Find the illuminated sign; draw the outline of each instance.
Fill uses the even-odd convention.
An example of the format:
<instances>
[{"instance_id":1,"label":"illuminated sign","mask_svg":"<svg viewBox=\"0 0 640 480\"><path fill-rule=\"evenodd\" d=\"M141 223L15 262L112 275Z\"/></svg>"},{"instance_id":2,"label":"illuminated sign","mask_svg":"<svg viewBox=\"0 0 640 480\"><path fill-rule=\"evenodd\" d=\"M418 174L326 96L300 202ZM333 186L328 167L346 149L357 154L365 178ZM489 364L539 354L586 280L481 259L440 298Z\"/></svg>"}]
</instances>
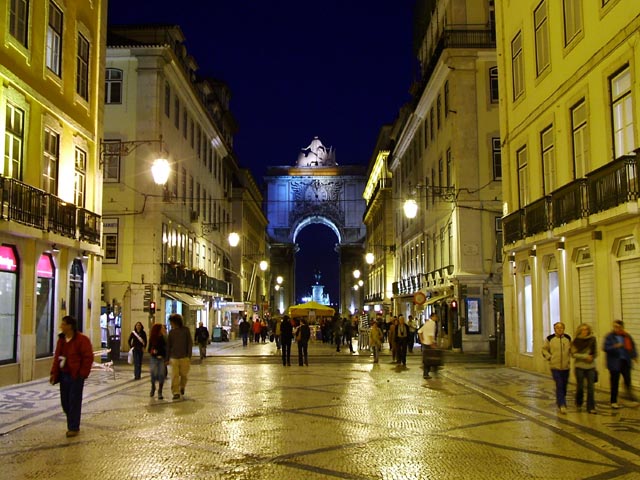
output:
<instances>
[{"instance_id":1,"label":"illuminated sign","mask_svg":"<svg viewBox=\"0 0 640 480\"><path fill-rule=\"evenodd\" d=\"M17 261L14 252L13 248L9 246L2 245L0 248L0 270L5 271L15 272L17 269Z\"/></svg>"},{"instance_id":2,"label":"illuminated sign","mask_svg":"<svg viewBox=\"0 0 640 480\"><path fill-rule=\"evenodd\" d=\"M37 269L37 273L38 277L49 278L54 278L53 272L53 268L50 256L46 254L42 254L38 262Z\"/></svg>"}]
</instances>

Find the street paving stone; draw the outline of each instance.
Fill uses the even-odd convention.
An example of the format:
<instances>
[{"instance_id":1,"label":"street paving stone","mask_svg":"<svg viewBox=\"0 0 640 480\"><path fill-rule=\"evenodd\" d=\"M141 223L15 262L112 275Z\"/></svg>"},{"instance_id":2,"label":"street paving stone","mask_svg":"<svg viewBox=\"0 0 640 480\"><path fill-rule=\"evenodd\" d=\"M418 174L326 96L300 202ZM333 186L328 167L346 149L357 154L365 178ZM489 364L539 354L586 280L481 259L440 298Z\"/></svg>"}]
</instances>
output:
<instances>
[{"instance_id":1,"label":"street paving stone","mask_svg":"<svg viewBox=\"0 0 640 480\"><path fill-rule=\"evenodd\" d=\"M209 356L201 363L195 354L184 399L171 401L169 383L165 384L165 401L149 397L149 376L134 381L131 365L116 364L116 375L94 371L86 383L80 436L65 438L66 423L59 404L58 389L41 380L0 389L1 479L312 479L640 479L640 412L636 404L623 402L621 410L609 409L606 391L597 391L598 416L570 407L567 415L558 415L554 405L553 381L547 376L484 362L465 363L465 355L447 356L448 362L435 379L423 381L419 348L409 355L406 369L397 367L386 354L374 365L367 351L352 355L314 341L310 347L310 366L299 368L294 344L291 367L283 367L273 344L250 344L247 348L235 341L209 346ZM568 400L571 405L575 389L570 386Z\"/></svg>"}]
</instances>

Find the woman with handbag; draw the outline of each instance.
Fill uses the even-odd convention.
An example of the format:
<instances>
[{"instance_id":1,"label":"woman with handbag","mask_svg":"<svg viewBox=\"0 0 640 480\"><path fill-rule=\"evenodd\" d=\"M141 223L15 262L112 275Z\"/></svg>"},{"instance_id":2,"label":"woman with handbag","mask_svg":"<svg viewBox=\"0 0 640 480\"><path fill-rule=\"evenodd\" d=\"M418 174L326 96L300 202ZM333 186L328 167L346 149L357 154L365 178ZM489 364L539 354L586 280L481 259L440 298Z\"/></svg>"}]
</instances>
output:
<instances>
[{"instance_id":1,"label":"woman with handbag","mask_svg":"<svg viewBox=\"0 0 640 480\"><path fill-rule=\"evenodd\" d=\"M141 322L136 322L134 329L131 333L128 342L129 345L133 350L134 379L141 379L142 362L143 352L147 345L147 337Z\"/></svg>"},{"instance_id":2,"label":"woman with handbag","mask_svg":"<svg viewBox=\"0 0 640 480\"><path fill-rule=\"evenodd\" d=\"M587 324L583 323L578 326L575 337L571 344L571 353L575 361L574 368L577 385L576 392L576 406L579 412L582 407L584 395L584 382L587 381L587 409L588 413L595 414L597 413L595 406L595 385L597 373L595 359L597 355L597 341L593 334L591 327Z\"/></svg>"},{"instance_id":3,"label":"woman with handbag","mask_svg":"<svg viewBox=\"0 0 640 480\"><path fill-rule=\"evenodd\" d=\"M151 389L150 396L153 397L156 390L156 380L158 383L158 399L163 400L163 386L166 376L166 340L162 332L163 325L156 323L151 329L149 339L149 346L148 351L151 357L150 363L151 383Z\"/></svg>"}]
</instances>

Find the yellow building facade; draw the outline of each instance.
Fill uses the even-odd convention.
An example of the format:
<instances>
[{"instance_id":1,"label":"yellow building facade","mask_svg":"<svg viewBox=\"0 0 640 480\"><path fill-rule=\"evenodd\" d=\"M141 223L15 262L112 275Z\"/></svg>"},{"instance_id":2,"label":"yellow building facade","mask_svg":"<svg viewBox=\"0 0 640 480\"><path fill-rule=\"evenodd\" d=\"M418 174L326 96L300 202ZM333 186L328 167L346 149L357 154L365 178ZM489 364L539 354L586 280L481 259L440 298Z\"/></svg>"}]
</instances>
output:
<instances>
[{"instance_id":1,"label":"yellow building facade","mask_svg":"<svg viewBox=\"0 0 640 480\"><path fill-rule=\"evenodd\" d=\"M14 384L48 376L59 324L64 315L73 315L78 321L79 329L90 337L95 349L100 347L99 320L101 262L101 177L99 169L99 147L102 125L104 50L107 2L100 0L85 2L19 0L1 3L0 11L0 154L0 279L0 385Z\"/></svg>"},{"instance_id":2,"label":"yellow building facade","mask_svg":"<svg viewBox=\"0 0 640 480\"><path fill-rule=\"evenodd\" d=\"M640 260L638 202L638 93L640 22L640 3L632 0L566 1L496 1L497 38L500 80L500 117L503 159L505 264L504 276L507 364L537 371L545 371L547 365L540 353L545 337L553 333L553 323L563 320L571 337L580 323L591 323L601 347L602 339L611 329L612 319L621 318L636 341L640 338ZM600 367L606 366L601 354ZM634 383L640 383L637 371Z\"/></svg>"}]
</instances>

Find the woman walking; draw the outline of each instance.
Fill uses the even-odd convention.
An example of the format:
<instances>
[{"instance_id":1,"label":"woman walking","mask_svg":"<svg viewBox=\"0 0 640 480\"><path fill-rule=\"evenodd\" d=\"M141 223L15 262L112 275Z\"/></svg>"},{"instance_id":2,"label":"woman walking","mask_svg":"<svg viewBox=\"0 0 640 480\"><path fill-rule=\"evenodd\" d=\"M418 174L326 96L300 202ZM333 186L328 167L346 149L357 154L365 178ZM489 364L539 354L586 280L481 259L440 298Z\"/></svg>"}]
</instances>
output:
<instances>
[{"instance_id":1,"label":"woman walking","mask_svg":"<svg viewBox=\"0 0 640 480\"><path fill-rule=\"evenodd\" d=\"M134 329L131 333L128 342L130 348L133 348L134 370L134 379L141 379L142 362L143 352L147 345L147 335L141 322L136 322Z\"/></svg>"},{"instance_id":2,"label":"woman walking","mask_svg":"<svg viewBox=\"0 0 640 480\"><path fill-rule=\"evenodd\" d=\"M576 392L576 406L579 412L582 407L584 396L584 385L585 379L587 384L587 411L592 414L596 414L595 403L595 393L596 369L595 359L597 355L597 342L589 325L584 323L579 325L574 339L571 345L571 354L575 360L574 367L577 385Z\"/></svg>"},{"instance_id":3,"label":"woman walking","mask_svg":"<svg viewBox=\"0 0 640 480\"><path fill-rule=\"evenodd\" d=\"M156 382L158 382L158 399L163 400L163 387L166 376L166 340L162 331L163 325L156 323L151 329L149 337L149 346L148 350L150 357L151 390L150 395L152 398L155 394L156 388Z\"/></svg>"}]
</instances>

